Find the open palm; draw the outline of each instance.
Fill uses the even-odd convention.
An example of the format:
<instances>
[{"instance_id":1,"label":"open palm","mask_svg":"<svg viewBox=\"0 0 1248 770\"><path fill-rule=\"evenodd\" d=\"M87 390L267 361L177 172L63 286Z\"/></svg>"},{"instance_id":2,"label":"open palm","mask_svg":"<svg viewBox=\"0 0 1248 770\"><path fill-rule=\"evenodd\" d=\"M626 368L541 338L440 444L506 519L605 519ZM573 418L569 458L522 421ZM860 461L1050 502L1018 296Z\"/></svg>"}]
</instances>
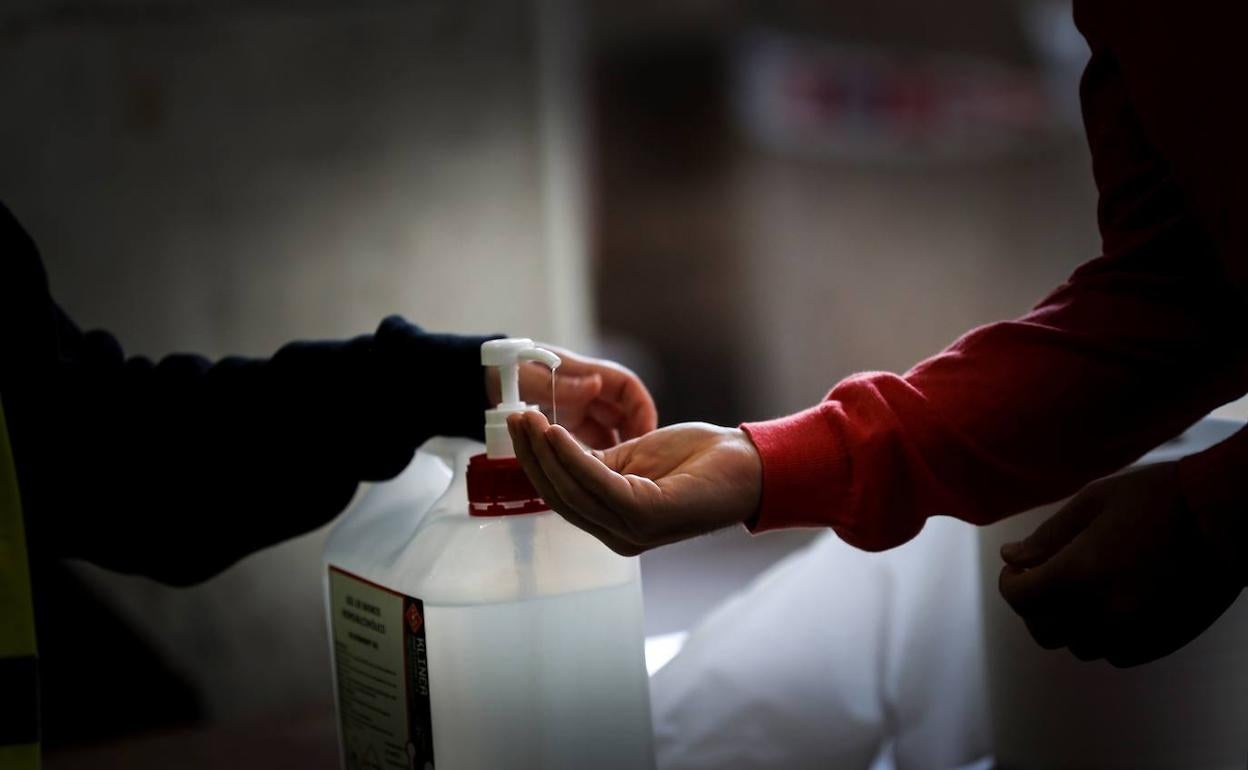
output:
<instances>
[{"instance_id":1,"label":"open palm","mask_svg":"<svg viewBox=\"0 0 1248 770\"><path fill-rule=\"evenodd\" d=\"M745 521L758 507L761 485L761 464L752 442L740 431L698 422L670 426L606 450L586 452L561 426L550 426L540 414L515 415L509 422L518 458L548 504L575 525L595 535L615 551L629 555Z\"/></svg>"}]
</instances>

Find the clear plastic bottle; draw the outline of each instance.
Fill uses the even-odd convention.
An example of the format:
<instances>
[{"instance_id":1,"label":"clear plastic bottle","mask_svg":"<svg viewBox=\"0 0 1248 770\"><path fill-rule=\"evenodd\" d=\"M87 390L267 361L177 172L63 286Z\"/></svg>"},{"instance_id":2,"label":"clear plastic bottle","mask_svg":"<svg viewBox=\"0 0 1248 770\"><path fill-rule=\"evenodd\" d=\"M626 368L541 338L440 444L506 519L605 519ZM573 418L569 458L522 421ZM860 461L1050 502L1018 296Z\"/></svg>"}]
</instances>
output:
<instances>
[{"instance_id":1,"label":"clear plastic bottle","mask_svg":"<svg viewBox=\"0 0 1248 770\"><path fill-rule=\"evenodd\" d=\"M504 402L486 422L504 428L486 432L491 453L466 456L481 445L444 441L417 455L419 477L429 480L408 505L388 505L357 522L349 515L333 530L326 549L326 591L344 767L458 770L647 770L654 767L638 560L621 557L546 508L515 461L505 433L505 414L524 409L504 379ZM522 360L536 350L528 340L499 340L483 351L483 362L513 376L500 361ZM440 483L446 491L429 507L433 489Z\"/></svg>"}]
</instances>

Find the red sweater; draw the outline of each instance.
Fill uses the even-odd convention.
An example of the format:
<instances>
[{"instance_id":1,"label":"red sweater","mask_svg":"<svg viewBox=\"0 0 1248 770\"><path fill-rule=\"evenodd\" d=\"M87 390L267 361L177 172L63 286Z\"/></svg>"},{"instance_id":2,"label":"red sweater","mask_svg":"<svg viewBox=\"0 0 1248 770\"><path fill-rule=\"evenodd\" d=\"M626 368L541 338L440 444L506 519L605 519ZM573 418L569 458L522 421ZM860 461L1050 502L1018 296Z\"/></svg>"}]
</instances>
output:
<instances>
[{"instance_id":1,"label":"red sweater","mask_svg":"<svg viewBox=\"0 0 1248 770\"><path fill-rule=\"evenodd\" d=\"M1102 255L1084 265L1024 317L976 329L902 376L877 372L853 376L837 385L820 405L774 421L743 425L763 457L763 497L755 531L797 526L831 526L850 544L873 551L896 546L917 534L929 515L952 515L980 525L1070 495L1084 484L1128 464L1225 402L1248 391L1248 164L1242 32L1239 4L1213 0L1075 0L1076 21L1094 51L1081 88L1084 116L1098 189ZM1193 510L1248 498L1248 430L1182 463L1180 477Z\"/></svg>"}]
</instances>

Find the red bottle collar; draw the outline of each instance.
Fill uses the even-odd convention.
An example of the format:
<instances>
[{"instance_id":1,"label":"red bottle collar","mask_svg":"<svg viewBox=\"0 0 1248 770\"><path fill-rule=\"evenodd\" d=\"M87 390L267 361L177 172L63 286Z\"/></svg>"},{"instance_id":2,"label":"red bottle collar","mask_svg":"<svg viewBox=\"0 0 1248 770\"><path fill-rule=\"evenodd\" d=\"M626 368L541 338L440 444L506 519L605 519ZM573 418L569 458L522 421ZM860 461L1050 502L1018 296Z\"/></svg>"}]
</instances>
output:
<instances>
[{"instance_id":1,"label":"red bottle collar","mask_svg":"<svg viewBox=\"0 0 1248 770\"><path fill-rule=\"evenodd\" d=\"M476 516L505 516L540 512L551 510L542 499L515 458L490 459L484 453L471 457L467 471L467 484L470 514Z\"/></svg>"}]
</instances>

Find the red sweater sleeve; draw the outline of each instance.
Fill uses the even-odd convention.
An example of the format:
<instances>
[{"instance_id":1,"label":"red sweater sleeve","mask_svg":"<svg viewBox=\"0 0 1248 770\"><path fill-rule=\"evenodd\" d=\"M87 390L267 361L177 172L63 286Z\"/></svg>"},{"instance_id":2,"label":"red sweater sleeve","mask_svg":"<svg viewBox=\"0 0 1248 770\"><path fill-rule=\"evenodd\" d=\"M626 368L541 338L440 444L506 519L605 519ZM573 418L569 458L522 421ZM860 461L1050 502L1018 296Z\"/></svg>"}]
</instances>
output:
<instances>
[{"instance_id":1,"label":"red sweater sleeve","mask_svg":"<svg viewBox=\"0 0 1248 770\"><path fill-rule=\"evenodd\" d=\"M744 425L763 458L763 497L755 531L790 526L831 526L852 545L873 550L896 546L918 533L928 516L946 514L981 524L1071 494L1088 481L1120 468L1248 388L1248 354L1243 337L1244 298L1227 273L1240 265L1216 244L1152 142L1136 110L1115 53L1090 37L1095 52L1082 85L1085 116L1101 198L1099 212L1105 255L1085 265L1025 317L977 329L903 376L878 373L854 376L834 387L825 401L801 413L773 421Z\"/></svg>"}]
</instances>

